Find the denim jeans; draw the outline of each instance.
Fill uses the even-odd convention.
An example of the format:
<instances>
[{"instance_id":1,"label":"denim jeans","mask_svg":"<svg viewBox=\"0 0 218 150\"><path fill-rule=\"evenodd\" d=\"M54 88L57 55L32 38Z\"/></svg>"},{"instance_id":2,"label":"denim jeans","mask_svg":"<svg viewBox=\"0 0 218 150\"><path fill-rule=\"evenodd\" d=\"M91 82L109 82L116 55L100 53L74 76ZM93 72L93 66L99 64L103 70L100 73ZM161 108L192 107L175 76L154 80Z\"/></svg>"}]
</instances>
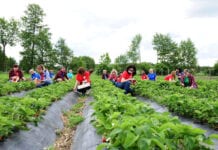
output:
<instances>
[{"instance_id":1,"label":"denim jeans","mask_svg":"<svg viewBox=\"0 0 218 150\"><path fill-rule=\"evenodd\" d=\"M127 82L117 82L115 83L116 87L120 88L125 90L124 94L125 92L125 94L132 93L132 89L130 88L131 82L129 81L125 81Z\"/></svg>"},{"instance_id":2,"label":"denim jeans","mask_svg":"<svg viewBox=\"0 0 218 150\"><path fill-rule=\"evenodd\" d=\"M50 85L52 82L50 81L44 81L44 82L37 85L38 88L42 88L41 87Z\"/></svg>"}]
</instances>

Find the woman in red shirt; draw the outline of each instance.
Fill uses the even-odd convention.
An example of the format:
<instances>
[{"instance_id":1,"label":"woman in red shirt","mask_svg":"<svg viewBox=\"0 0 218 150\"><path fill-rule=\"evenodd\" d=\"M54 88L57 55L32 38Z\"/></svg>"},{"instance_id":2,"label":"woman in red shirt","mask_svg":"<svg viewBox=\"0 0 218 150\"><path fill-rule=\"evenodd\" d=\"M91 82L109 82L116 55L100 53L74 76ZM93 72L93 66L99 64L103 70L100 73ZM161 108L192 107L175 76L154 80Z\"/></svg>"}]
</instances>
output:
<instances>
[{"instance_id":1,"label":"woman in red shirt","mask_svg":"<svg viewBox=\"0 0 218 150\"><path fill-rule=\"evenodd\" d=\"M126 94L130 93L133 94L133 91L130 87L130 85L135 83L136 80L132 77L136 74L136 67L133 65L129 65L131 66L128 66L126 70L122 73L120 82L116 82L115 86L125 90L124 94L125 93Z\"/></svg>"},{"instance_id":2,"label":"woman in red shirt","mask_svg":"<svg viewBox=\"0 0 218 150\"><path fill-rule=\"evenodd\" d=\"M176 77L176 71L172 71L171 74L170 74L166 76L165 76L164 80L167 81L175 81Z\"/></svg>"},{"instance_id":3,"label":"woman in red shirt","mask_svg":"<svg viewBox=\"0 0 218 150\"><path fill-rule=\"evenodd\" d=\"M148 78L144 70L142 70L141 73L141 79L143 80L147 80Z\"/></svg>"},{"instance_id":4,"label":"woman in red shirt","mask_svg":"<svg viewBox=\"0 0 218 150\"><path fill-rule=\"evenodd\" d=\"M83 67L80 67L78 70L78 72L76 76L76 82L74 87L74 91L76 92L80 92L84 95L87 94L89 93L87 93L90 88L91 88L90 73L86 71L85 70Z\"/></svg>"}]
</instances>

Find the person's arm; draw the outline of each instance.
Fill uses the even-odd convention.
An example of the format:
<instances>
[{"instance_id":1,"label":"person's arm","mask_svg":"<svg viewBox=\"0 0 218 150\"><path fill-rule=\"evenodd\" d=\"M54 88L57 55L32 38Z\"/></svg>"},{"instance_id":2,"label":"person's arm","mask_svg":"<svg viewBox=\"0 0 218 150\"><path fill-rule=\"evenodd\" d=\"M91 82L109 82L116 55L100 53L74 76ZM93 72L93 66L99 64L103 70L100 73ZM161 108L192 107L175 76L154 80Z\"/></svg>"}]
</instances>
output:
<instances>
[{"instance_id":1,"label":"person's arm","mask_svg":"<svg viewBox=\"0 0 218 150\"><path fill-rule=\"evenodd\" d=\"M76 80L74 87L74 91L77 91L77 87L79 84L80 83Z\"/></svg>"},{"instance_id":2,"label":"person's arm","mask_svg":"<svg viewBox=\"0 0 218 150\"><path fill-rule=\"evenodd\" d=\"M68 81L69 79L67 75L67 73L65 73L65 77Z\"/></svg>"},{"instance_id":3,"label":"person's arm","mask_svg":"<svg viewBox=\"0 0 218 150\"><path fill-rule=\"evenodd\" d=\"M59 71L58 71L54 78L54 80L58 80L57 79L59 75Z\"/></svg>"}]
</instances>

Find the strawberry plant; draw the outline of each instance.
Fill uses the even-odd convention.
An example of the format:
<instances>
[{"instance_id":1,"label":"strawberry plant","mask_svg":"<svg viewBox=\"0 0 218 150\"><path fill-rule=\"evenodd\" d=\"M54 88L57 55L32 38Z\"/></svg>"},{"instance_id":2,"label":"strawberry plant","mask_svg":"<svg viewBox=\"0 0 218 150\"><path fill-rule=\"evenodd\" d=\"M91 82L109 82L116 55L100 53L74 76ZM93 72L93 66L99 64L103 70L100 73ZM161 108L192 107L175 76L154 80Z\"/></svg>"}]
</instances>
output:
<instances>
[{"instance_id":1,"label":"strawberry plant","mask_svg":"<svg viewBox=\"0 0 218 150\"><path fill-rule=\"evenodd\" d=\"M95 111L93 115L95 119L91 121L95 127L97 132L103 135L104 139L104 143L98 146L99 150L106 148L111 149L126 149L130 150L141 149L152 149L179 149L183 150L190 149L188 150L203 149L210 149L210 145L213 137L206 137L204 134L205 130L182 124L180 122L177 117L171 117L169 113L165 113L161 114L156 112L146 104L137 100L137 99L128 95L123 94L123 91L113 86L109 81L105 81L96 79L92 83L93 91L93 95L95 100L96 101L92 102L92 106ZM168 89L171 87L163 83L161 86Z\"/></svg>"}]
</instances>

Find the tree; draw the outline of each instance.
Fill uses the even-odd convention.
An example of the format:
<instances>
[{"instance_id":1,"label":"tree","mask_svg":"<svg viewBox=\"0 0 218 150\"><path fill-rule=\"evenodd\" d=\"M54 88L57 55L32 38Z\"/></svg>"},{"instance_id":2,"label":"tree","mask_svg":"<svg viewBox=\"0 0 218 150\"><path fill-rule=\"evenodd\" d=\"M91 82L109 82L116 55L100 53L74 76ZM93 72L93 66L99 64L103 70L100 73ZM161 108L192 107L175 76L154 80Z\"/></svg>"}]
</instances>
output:
<instances>
[{"instance_id":1,"label":"tree","mask_svg":"<svg viewBox=\"0 0 218 150\"><path fill-rule=\"evenodd\" d=\"M84 67L86 69L92 69L90 68L94 69L95 67L95 63L94 59L88 56L81 56L79 57L73 57L73 58L70 64L70 70L71 68L74 72L78 72L77 71L79 67Z\"/></svg>"},{"instance_id":2,"label":"tree","mask_svg":"<svg viewBox=\"0 0 218 150\"><path fill-rule=\"evenodd\" d=\"M36 44L35 48L36 52L36 63L39 64L43 64L48 67L53 68L55 63L57 60L56 56L55 51L52 47L51 38L51 33L49 33L49 29L47 28L43 28L39 30L39 33L36 40Z\"/></svg>"},{"instance_id":3,"label":"tree","mask_svg":"<svg viewBox=\"0 0 218 150\"><path fill-rule=\"evenodd\" d=\"M182 68L196 68L197 66L197 60L196 55L197 51L195 47L193 42L189 39L185 40L187 41L181 41L179 45L177 57L176 59L180 60L178 62L178 66Z\"/></svg>"},{"instance_id":4,"label":"tree","mask_svg":"<svg viewBox=\"0 0 218 150\"><path fill-rule=\"evenodd\" d=\"M59 65L67 67L70 63L73 57L73 52L66 44L65 40L62 38L60 38L57 42L55 46L55 49L57 53L57 60L59 61L57 61Z\"/></svg>"},{"instance_id":5,"label":"tree","mask_svg":"<svg viewBox=\"0 0 218 150\"><path fill-rule=\"evenodd\" d=\"M157 63L161 63L165 66L167 66L171 69L173 69L177 63L177 57L176 59L175 55L177 52L177 44L173 41L169 35L157 34L155 34L153 38L153 43L152 41L153 47L153 49L157 51Z\"/></svg>"},{"instance_id":6,"label":"tree","mask_svg":"<svg viewBox=\"0 0 218 150\"><path fill-rule=\"evenodd\" d=\"M111 62L111 61L110 57L108 53L106 53L100 56L100 64L105 64L109 65Z\"/></svg>"},{"instance_id":7,"label":"tree","mask_svg":"<svg viewBox=\"0 0 218 150\"><path fill-rule=\"evenodd\" d=\"M6 53L5 55L6 47L7 45L14 46L15 46L18 39L18 31L19 33L18 26L18 22L16 20L12 19L9 20L9 21L3 18L0 18L0 43L2 47L3 53L2 58L1 62L2 60L2 66L1 66L3 71L5 71L6 64L5 60L6 62Z\"/></svg>"},{"instance_id":8,"label":"tree","mask_svg":"<svg viewBox=\"0 0 218 150\"><path fill-rule=\"evenodd\" d=\"M218 75L218 60L214 65L214 75Z\"/></svg>"},{"instance_id":9,"label":"tree","mask_svg":"<svg viewBox=\"0 0 218 150\"><path fill-rule=\"evenodd\" d=\"M139 34L137 34L133 39L131 44L130 47L129 52L128 50L127 54L132 64L133 63L137 63L137 61L138 59L141 63L141 58L139 49L140 43L142 39L142 36Z\"/></svg>"},{"instance_id":10,"label":"tree","mask_svg":"<svg viewBox=\"0 0 218 150\"><path fill-rule=\"evenodd\" d=\"M45 15L41 7L37 4L29 4L26 11L24 12L25 14L26 15L21 18L22 22L22 28L20 36L21 40L21 45L22 45L24 49L25 50L21 52L21 54L23 57L22 63L27 63L23 66L28 67L25 69L28 69L36 67L37 62L36 58L37 54L36 48L38 43L39 43L39 39L40 31L43 31L43 27L44 29L45 25L43 25L43 19Z\"/></svg>"},{"instance_id":11,"label":"tree","mask_svg":"<svg viewBox=\"0 0 218 150\"><path fill-rule=\"evenodd\" d=\"M126 67L126 66L128 63L129 62L128 57L126 54L122 54L116 58L115 59L115 67L119 72L123 71Z\"/></svg>"}]
</instances>

